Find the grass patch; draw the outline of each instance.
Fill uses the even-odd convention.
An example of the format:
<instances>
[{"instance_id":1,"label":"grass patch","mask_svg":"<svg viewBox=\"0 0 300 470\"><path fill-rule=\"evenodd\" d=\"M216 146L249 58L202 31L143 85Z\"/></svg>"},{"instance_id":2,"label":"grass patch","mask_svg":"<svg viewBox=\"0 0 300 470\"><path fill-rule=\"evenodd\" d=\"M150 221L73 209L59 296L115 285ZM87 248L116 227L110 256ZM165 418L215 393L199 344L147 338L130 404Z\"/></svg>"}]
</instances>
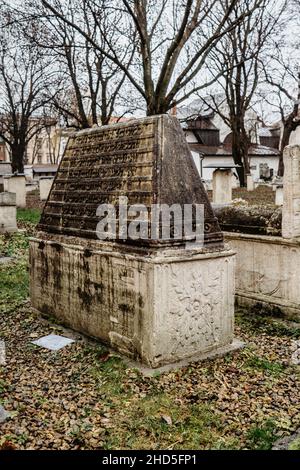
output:
<instances>
[{"instance_id":1,"label":"grass patch","mask_svg":"<svg viewBox=\"0 0 300 470\"><path fill-rule=\"evenodd\" d=\"M292 450L297 451L295 450L299 451L300 449L300 437L292 441L289 445L288 450Z\"/></svg>"},{"instance_id":2,"label":"grass patch","mask_svg":"<svg viewBox=\"0 0 300 470\"><path fill-rule=\"evenodd\" d=\"M284 368L285 367L281 364L276 362L271 362L265 359L263 359L257 356L252 356L245 363L246 367L254 368L258 370L261 370L266 371L273 375L279 375L283 372Z\"/></svg>"},{"instance_id":3,"label":"grass patch","mask_svg":"<svg viewBox=\"0 0 300 470\"><path fill-rule=\"evenodd\" d=\"M4 270L1 266L0 269L0 283L1 287L0 294L0 313L2 313L16 307L17 306L28 297L29 287L29 280L28 275L27 262L23 260L23 261L6 266Z\"/></svg>"},{"instance_id":4,"label":"grass patch","mask_svg":"<svg viewBox=\"0 0 300 470\"><path fill-rule=\"evenodd\" d=\"M120 412L117 425L109 430L110 431L105 443L105 449L120 449L124 448L139 449L178 449L182 448L187 449L207 449L218 446L220 439L219 433L221 425L218 416L212 411L208 405L200 404L190 406L177 404L174 397L161 392L160 394L151 394L144 398L137 401L135 396L132 400L123 403L124 410L122 414Z\"/></svg>"},{"instance_id":5,"label":"grass patch","mask_svg":"<svg viewBox=\"0 0 300 470\"><path fill-rule=\"evenodd\" d=\"M17 219L18 221L27 222L31 223L35 225L40 221L41 214L41 210L37 209L26 209L18 208L17 211Z\"/></svg>"},{"instance_id":6,"label":"grass patch","mask_svg":"<svg viewBox=\"0 0 300 470\"><path fill-rule=\"evenodd\" d=\"M270 450L277 438L276 433L275 435L276 427L274 421L268 419L265 423L260 426L254 426L248 431L247 438L247 446L252 450Z\"/></svg>"},{"instance_id":7,"label":"grass patch","mask_svg":"<svg viewBox=\"0 0 300 470\"><path fill-rule=\"evenodd\" d=\"M0 256L14 257L18 257L22 256L24 257L27 252L29 245L28 236L21 232L17 232L12 234L7 233L0 236Z\"/></svg>"},{"instance_id":8,"label":"grass patch","mask_svg":"<svg viewBox=\"0 0 300 470\"><path fill-rule=\"evenodd\" d=\"M283 321L277 320L273 318L260 316L258 315L250 314L248 312L239 311L235 313L235 318L236 324L247 328L247 330L256 335L264 333L270 336L280 336L278 337L286 336L295 338L300 338L300 323L298 328L292 327L288 325L283 323Z\"/></svg>"},{"instance_id":9,"label":"grass patch","mask_svg":"<svg viewBox=\"0 0 300 470\"><path fill-rule=\"evenodd\" d=\"M27 234L19 232L12 234L5 234L0 236L0 252L1 256L13 257L13 260L7 264L0 264L0 313L9 312L21 303L28 297L29 289L28 262L27 256L29 244Z\"/></svg>"}]
</instances>

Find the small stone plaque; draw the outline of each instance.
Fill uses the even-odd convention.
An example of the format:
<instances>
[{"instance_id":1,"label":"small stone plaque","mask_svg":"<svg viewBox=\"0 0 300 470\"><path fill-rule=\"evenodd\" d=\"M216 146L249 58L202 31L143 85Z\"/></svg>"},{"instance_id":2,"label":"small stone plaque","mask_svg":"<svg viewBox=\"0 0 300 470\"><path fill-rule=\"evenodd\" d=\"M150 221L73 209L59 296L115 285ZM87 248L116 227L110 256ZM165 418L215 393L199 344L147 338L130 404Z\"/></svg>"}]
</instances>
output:
<instances>
[{"instance_id":1,"label":"small stone plaque","mask_svg":"<svg viewBox=\"0 0 300 470\"><path fill-rule=\"evenodd\" d=\"M2 423L10 416L8 412L3 408L4 407L0 405L0 424Z\"/></svg>"},{"instance_id":2,"label":"small stone plaque","mask_svg":"<svg viewBox=\"0 0 300 470\"><path fill-rule=\"evenodd\" d=\"M52 334L50 334L32 342L32 344L51 350L55 351L59 350L68 345L74 342L72 339Z\"/></svg>"},{"instance_id":3,"label":"small stone plaque","mask_svg":"<svg viewBox=\"0 0 300 470\"><path fill-rule=\"evenodd\" d=\"M0 340L0 366L6 364L5 349L5 342L2 340Z\"/></svg>"},{"instance_id":4,"label":"small stone plaque","mask_svg":"<svg viewBox=\"0 0 300 470\"><path fill-rule=\"evenodd\" d=\"M9 257L0 257L0 264L5 264L10 262L13 258Z\"/></svg>"}]
</instances>

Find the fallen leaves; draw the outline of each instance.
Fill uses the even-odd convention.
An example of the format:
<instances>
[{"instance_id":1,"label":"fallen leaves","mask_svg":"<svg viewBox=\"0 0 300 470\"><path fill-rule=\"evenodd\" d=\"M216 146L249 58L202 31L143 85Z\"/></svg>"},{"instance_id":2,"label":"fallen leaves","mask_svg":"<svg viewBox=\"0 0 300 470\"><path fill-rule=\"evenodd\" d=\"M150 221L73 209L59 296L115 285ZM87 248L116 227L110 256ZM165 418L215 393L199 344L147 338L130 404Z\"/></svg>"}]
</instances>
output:
<instances>
[{"instance_id":1,"label":"fallen leaves","mask_svg":"<svg viewBox=\"0 0 300 470\"><path fill-rule=\"evenodd\" d=\"M209 361L191 364L187 367L151 378L142 377L136 370L126 369L122 361L94 341L78 341L68 348L53 352L37 348L30 344L31 339L50 334L62 334L61 327L47 324L32 310L29 302L23 298L16 303L5 290L5 298L0 298L0 322L1 340L5 340L6 364L0 367L0 401L11 416L1 426L0 449L127 449L144 448L153 449L168 448L173 449L196 448L268 448L275 437L293 434L300 426L300 405L299 401L300 383L299 365L291 365L291 357L299 329L291 329L287 324L259 319L245 314L237 327L236 336L246 342L246 348L231 355ZM25 244L17 238L17 249L22 255ZM21 277L25 273L22 259ZM272 424L266 424L265 420L272 420Z\"/></svg>"}]
</instances>

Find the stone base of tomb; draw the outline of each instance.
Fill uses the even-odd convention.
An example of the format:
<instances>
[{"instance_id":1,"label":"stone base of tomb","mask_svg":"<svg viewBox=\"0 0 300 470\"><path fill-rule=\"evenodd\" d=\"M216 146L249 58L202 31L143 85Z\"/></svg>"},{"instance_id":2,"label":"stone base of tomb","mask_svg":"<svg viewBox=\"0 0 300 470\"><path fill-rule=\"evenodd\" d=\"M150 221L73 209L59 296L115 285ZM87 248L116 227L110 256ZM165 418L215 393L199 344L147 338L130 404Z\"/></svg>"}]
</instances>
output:
<instances>
[{"instance_id":1,"label":"stone base of tomb","mask_svg":"<svg viewBox=\"0 0 300 470\"><path fill-rule=\"evenodd\" d=\"M216 351L231 345L233 340L234 308L234 252L227 249L218 251L174 249L148 249L144 251L115 244L76 238L44 234L30 240L31 298L33 306L43 314L58 318L62 323L78 331L98 339L122 354L151 368L155 368L198 356L211 355Z\"/></svg>"},{"instance_id":2,"label":"stone base of tomb","mask_svg":"<svg viewBox=\"0 0 300 470\"><path fill-rule=\"evenodd\" d=\"M207 360L211 360L216 358L221 357L239 350L245 347L246 343L236 338L229 344L224 346L218 347L208 352L196 354L185 359L162 366L154 368L148 367L141 364L137 362L129 360L124 357L122 357L127 366L131 368L139 370L143 376L150 377L156 376L157 374L164 373L181 368L186 367L190 364L194 362L198 362Z\"/></svg>"}]
</instances>

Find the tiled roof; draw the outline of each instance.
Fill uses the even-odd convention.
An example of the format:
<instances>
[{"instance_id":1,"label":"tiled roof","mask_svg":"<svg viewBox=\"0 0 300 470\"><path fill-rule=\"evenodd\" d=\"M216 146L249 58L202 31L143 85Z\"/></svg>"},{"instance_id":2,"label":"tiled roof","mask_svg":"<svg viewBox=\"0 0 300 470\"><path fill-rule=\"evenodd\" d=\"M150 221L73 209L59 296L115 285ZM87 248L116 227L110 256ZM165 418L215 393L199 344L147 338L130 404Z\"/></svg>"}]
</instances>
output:
<instances>
[{"instance_id":1,"label":"tiled roof","mask_svg":"<svg viewBox=\"0 0 300 470\"><path fill-rule=\"evenodd\" d=\"M209 156L231 157L232 151L231 145L209 146L203 145L201 144L189 143L190 149L193 151L201 153L204 155ZM273 148L255 144L252 144L249 150L249 156L272 156L276 157L279 156L279 150Z\"/></svg>"}]
</instances>

